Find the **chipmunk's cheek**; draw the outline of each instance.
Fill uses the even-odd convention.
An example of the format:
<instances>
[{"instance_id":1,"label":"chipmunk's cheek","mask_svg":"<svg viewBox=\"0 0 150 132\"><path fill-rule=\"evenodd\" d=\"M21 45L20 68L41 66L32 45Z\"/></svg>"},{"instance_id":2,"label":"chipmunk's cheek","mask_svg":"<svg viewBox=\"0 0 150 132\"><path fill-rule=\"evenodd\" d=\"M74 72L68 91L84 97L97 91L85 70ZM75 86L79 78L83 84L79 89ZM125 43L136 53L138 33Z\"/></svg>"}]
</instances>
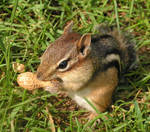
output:
<instances>
[{"instance_id":1,"label":"chipmunk's cheek","mask_svg":"<svg viewBox=\"0 0 150 132\"><path fill-rule=\"evenodd\" d=\"M62 79L63 82L62 82L64 89L66 89L68 91L76 91L80 89L82 86L83 88L83 85L87 83L91 77L93 72L92 73L93 69L94 68L90 67L90 65L88 62L88 66L86 62L84 62L84 65L79 65L68 71L57 74L58 77Z\"/></svg>"}]
</instances>

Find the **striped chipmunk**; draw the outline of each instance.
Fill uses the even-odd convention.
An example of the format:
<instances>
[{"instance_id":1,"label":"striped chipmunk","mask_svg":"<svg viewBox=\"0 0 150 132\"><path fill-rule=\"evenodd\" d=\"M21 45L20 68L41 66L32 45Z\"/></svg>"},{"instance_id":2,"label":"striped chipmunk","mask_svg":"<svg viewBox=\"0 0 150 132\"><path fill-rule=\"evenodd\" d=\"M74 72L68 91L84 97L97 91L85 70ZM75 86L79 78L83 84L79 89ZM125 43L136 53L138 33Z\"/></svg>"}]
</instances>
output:
<instances>
[{"instance_id":1,"label":"striped chipmunk","mask_svg":"<svg viewBox=\"0 0 150 132\"><path fill-rule=\"evenodd\" d=\"M118 84L119 76L123 71L127 71L132 66L136 59L136 53L134 49L134 45L131 39L125 35L120 33L116 30L108 27L103 24L97 27L99 33L93 36L89 33L81 35L72 31L73 22L71 21L64 29L63 34L53 43L48 47L44 53L41 58L41 62L37 70L37 79L45 81L50 81L54 82L54 87L46 89L52 93L60 91L65 91L72 99L76 101L77 104L91 112L90 119L95 117L97 115L94 109L87 101L91 102L95 108L101 112L105 112L111 103L113 93ZM53 80L58 80L56 81L52 81Z\"/></svg>"}]
</instances>

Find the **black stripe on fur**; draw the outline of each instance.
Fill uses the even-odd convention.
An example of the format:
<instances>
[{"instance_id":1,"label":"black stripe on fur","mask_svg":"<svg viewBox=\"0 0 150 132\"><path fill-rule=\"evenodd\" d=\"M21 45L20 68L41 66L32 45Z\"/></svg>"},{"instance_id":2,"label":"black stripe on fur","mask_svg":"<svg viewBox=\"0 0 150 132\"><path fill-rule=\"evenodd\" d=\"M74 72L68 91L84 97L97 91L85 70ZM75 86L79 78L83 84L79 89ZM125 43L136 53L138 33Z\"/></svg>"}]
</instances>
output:
<instances>
[{"instance_id":1,"label":"black stripe on fur","mask_svg":"<svg viewBox=\"0 0 150 132\"><path fill-rule=\"evenodd\" d=\"M118 75L119 75L121 71L120 70L120 65L118 61L119 60L114 60L110 62L109 62L106 64L104 64L103 69L105 71L110 68L115 67L116 67L118 71Z\"/></svg>"}]
</instances>

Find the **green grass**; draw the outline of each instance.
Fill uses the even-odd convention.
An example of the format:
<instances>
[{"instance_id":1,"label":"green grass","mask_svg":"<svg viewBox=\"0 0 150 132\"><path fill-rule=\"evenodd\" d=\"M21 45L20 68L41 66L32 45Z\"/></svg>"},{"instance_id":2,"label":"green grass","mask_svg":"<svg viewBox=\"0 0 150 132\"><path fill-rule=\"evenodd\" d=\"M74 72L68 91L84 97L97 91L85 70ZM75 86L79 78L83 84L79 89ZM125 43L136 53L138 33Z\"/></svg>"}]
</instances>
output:
<instances>
[{"instance_id":1,"label":"green grass","mask_svg":"<svg viewBox=\"0 0 150 132\"><path fill-rule=\"evenodd\" d=\"M9 131L14 132L22 131L29 132L27 131L40 132L47 132L51 130L51 124L49 121L49 115L51 115L54 121L54 127L59 132L65 131L72 132L83 132L87 131L91 132L102 131L111 131L120 132L133 131L146 132L150 131L150 48L150 2L143 0L130 0L126 1L122 0L115 0L111 1L107 0L96 1L92 0L57 0L1 0L0 3L0 132L5 132ZM111 25L115 25L120 30L124 29L132 32L136 41L136 47L139 52L139 57L140 61L139 68L126 75L129 85L119 86L115 93L114 97L113 110L99 115L103 121L95 128L90 128L93 121L83 124L81 124L78 120L85 110L79 110L76 105L74 111L68 110L69 105L66 104L68 98L62 99L55 95L50 94L42 90L38 90L31 93L19 87L16 82L17 73L14 72L12 68L12 62L17 62L22 63L26 66L26 71L35 71L40 61L39 58L42 54L48 45L62 34L64 25L70 20L74 20L74 30L81 33L94 32L95 25L102 23L107 23ZM108 116L107 120L103 117Z\"/></svg>"}]
</instances>

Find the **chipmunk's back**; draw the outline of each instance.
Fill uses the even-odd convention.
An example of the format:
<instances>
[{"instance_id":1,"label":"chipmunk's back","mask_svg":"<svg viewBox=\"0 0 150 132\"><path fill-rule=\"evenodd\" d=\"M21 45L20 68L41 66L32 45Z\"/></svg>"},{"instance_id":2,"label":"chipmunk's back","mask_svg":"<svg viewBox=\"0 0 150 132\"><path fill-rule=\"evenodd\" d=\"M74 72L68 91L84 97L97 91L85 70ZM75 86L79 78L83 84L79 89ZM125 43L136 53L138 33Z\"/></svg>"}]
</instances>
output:
<instances>
[{"instance_id":1,"label":"chipmunk's back","mask_svg":"<svg viewBox=\"0 0 150 132\"><path fill-rule=\"evenodd\" d=\"M101 34L96 35L92 37L92 44L91 46L93 50L92 51L92 56L95 57L99 57L99 59L97 59L101 65L100 69L103 70L105 70L109 68L110 67L115 66L118 70L119 72L123 72L129 69L130 68L132 68L135 63L137 59L137 57L135 49L135 44L133 40L130 35L131 34L124 33L120 33L115 29L110 28L104 25L102 25L98 27L98 29Z\"/></svg>"}]
</instances>

